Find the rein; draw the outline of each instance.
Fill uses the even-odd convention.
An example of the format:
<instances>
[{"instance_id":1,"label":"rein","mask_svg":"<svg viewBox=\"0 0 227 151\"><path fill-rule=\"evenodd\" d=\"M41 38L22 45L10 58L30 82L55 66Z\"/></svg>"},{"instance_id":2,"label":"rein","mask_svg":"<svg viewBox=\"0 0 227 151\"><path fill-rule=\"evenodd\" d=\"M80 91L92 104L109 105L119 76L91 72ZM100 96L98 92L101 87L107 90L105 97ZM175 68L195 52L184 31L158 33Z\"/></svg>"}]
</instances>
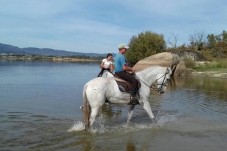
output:
<instances>
[{"instance_id":1,"label":"rein","mask_svg":"<svg viewBox=\"0 0 227 151\"><path fill-rule=\"evenodd\" d=\"M151 84L151 86L146 83L142 80L135 74L138 79L143 83L150 88L153 86Z\"/></svg>"},{"instance_id":2,"label":"rein","mask_svg":"<svg viewBox=\"0 0 227 151\"><path fill-rule=\"evenodd\" d=\"M164 82L166 78L167 72L163 75L163 76L156 80L156 81L163 77L164 76L165 76L161 84L157 84L157 85L161 85L161 86L158 90L157 86L156 88L155 85L152 85L152 88L156 91L160 91L161 90L163 86L167 86L167 79L166 82Z\"/></svg>"},{"instance_id":3,"label":"rein","mask_svg":"<svg viewBox=\"0 0 227 151\"><path fill-rule=\"evenodd\" d=\"M162 89L163 86L167 86L167 82L164 82L166 78L167 73L169 72L165 72L165 74L159 78L154 81L156 81L162 78L163 76L164 78L162 82L161 84L157 84L157 85L161 85L162 86L158 89L159 88L155 87L155 84L149 85L142 80L135 74L138 79L148 87L153 89L158 92L158 91ZM165 76L165 77L164 77L164 76Z\"/></svg>"}]
</instances>

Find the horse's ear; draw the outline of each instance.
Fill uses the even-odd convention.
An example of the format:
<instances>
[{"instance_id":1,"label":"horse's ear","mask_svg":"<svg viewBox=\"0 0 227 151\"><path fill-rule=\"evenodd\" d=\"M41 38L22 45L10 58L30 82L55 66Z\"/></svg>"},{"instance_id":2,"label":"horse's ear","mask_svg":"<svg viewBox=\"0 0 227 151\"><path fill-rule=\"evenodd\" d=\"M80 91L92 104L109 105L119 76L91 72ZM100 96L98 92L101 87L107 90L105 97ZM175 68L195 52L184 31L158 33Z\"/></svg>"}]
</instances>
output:
<instances>
[{"instance_id":1,"label":"horse's ear","mask_svg":"<svg viewBox=\"0 0 227 151\"><path fill-rule=\"evenodd\" d=\"M174 73L174 72L178 63L179 63L179 61L171 65L171 69L173 75Z\"/></svg>"},{"instance_id":2,"label":"horse's ear","mask_svg":"<svg viewBox=\"0 0 227 151\"><path fill-rule=\"evenodd\" d=\"M167 74L172 74L172 71L170 67L167 67Z\"/></svg>"}]
</instances>

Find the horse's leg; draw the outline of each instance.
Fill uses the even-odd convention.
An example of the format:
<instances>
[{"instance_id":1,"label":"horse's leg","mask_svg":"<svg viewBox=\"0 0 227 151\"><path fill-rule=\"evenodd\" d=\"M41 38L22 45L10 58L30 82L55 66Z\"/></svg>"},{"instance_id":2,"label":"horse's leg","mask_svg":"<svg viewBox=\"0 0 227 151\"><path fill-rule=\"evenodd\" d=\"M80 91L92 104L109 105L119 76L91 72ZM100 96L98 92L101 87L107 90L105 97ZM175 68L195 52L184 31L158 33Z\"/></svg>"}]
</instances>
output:
<instances>
[{"instance_id":1,"label":"horse's leg","mask_svg":"<svg viewBox=\"0 0 227 151\"><path fill-rule=\"evenodd\" d=\"M130 104L129 109L127 120L127 124L129 124L130 121L135 107L135 105L131 105Z\"/></svg>"},{"instance_id":2,"label":"horse's leg","mask_svg":"<svg viewBox=\"0 0 227 151\"><path fill-rule=\"evenodd\" d=\"M156 122L155 121L154 115L151 109L150 104L147 100L144 100L143 103L143 108L145 109L149 116L152 121L152 122Z\"/></svg>"},{"instance_id":3,"label":"horse's leg","mask_svg":"<svg viewBox=\"0 0 227 151\"><path fill-rule=\"evenodd\" d=\"M92 126L94 123L98 113L99 109L98 107L94 107L96 108L91 108L90 122L90 126Z\"/></svg>"}]
</instances>

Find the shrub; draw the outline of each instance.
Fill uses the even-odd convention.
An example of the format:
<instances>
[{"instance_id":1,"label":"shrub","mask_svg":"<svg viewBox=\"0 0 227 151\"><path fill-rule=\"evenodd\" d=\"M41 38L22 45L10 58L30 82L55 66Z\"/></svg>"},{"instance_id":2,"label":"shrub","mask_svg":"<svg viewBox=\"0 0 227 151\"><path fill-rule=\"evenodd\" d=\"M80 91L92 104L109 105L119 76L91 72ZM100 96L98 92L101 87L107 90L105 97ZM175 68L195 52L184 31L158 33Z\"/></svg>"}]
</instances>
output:
<instances>
[{"instance_id":1,"label":"shrub","mask_svg":"<svg viewBox=\"0 0 227 151\"><path fill-rule=\"evenodd\" d=\"M187 68L195 68L195 63L192 59L188 58L186 58L184 59L185 65Z\"/></svg>"}]
</instances>

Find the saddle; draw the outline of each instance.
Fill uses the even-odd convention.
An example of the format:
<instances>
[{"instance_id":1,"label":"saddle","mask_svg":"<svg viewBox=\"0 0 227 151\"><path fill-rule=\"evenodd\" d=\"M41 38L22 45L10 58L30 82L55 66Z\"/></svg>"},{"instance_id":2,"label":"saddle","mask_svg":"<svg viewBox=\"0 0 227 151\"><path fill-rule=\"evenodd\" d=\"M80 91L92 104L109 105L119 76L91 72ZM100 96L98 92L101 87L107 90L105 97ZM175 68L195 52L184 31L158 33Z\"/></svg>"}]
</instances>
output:
<instances>
[{"instance_id":1,"label":"saddle","mask_svg":"<svg viewBox=\"0 0 227 151\"><path fill-rule=\"evenodd\" d=\"M125 80L114 74L114 78L118 85L120 91L123 92L130 93L132 84L129 82ZM137 94L139 89L140 89L141 85L140 81L136 78L138 84L137 87Z\"/></svg>"}]
</instances>

